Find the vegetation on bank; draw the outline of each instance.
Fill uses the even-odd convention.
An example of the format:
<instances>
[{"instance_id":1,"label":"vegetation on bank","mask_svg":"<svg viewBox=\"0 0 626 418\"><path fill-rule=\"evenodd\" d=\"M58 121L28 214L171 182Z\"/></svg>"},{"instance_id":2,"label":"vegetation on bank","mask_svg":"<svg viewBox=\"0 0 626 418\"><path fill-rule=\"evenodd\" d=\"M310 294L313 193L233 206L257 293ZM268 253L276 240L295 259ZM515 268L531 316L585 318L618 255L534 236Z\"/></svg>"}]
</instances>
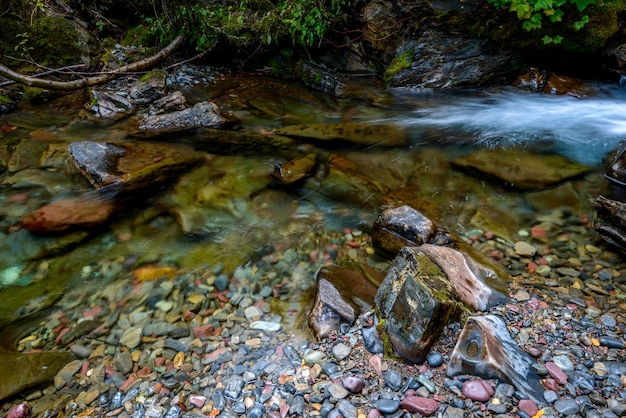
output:
<instances>
[{"instance_id":1,"label":"vegetation on bank","mask_svg":"<svg viewBox=\"0 0 626 418\"><path fill-rule=\"evenodd\" d=\"M246 60L255 55L270 54L283 60L288 49L314 55L316 51L333 51L356 44L363 45L376 61L381 61L380 76L387 70L388 75L410 64L408 55L394 58L394 51L401 41L416 38L429 29L444 30L492 40L499 45L538 49L548 46L564 50L585 51L600 51L611 37L620 36L626 39L626 33L620 26L626 18L626 0L356 0L242 0L98 0L94 2L46 0L9 0L5 10L0 10L0 48L3 56L0 62L29 73L41 71L43 67L56 67L84 63L99 69L112 58L110 52L118 44L139 47L140 52L153 47L162 48L182 33L186 36L186 44L197 52L215 51L215 56L242 57ZM388 10L384 26L373 28L372 21L382 21L379 15L368 21L366 14Z\"/></svg>"}]
</instances>

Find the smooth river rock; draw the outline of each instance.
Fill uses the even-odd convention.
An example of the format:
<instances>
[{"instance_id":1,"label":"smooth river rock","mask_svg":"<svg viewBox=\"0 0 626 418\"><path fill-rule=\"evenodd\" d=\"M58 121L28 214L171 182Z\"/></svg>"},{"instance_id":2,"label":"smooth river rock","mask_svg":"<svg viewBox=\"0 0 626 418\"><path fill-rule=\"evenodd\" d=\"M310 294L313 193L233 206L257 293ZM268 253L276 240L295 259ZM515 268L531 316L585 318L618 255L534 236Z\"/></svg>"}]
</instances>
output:
<instances>
[{"instance_id":1,"label":"smooth river rock","mask_svg":"<svg viewBox=\"0 0 626 418\"><path fill-rule=\"evenodd\" d=\"M491 379L498 379L511 384L519 391L538 404L545 404L542 387L539 376L532 367L536 362L530 355L522 351L510 335L505 322L502 317L495 315L485 315L468 318L449 360L447 374L450 377L461 374L469 374Z\"/></svg>"}]
</instances>

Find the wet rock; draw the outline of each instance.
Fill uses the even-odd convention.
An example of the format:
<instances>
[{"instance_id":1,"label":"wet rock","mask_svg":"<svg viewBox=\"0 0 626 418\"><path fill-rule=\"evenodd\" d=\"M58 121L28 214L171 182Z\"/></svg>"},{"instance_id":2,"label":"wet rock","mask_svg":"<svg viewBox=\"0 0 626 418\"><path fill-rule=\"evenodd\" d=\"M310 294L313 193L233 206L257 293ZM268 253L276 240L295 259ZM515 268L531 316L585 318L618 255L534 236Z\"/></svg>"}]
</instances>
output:
<instances>
[{"instance_id":1,"label":"wet rock","mask_svg":"<svg viewBox=\"0 0 626 418\"><path fill-rule=\"evenodd\" d=\"M283 164L277 164L274 169L272 176L282 183L282 184L289 185L299 181L311 175L317 165L317 158L315 154L307 154L307 155L287 162Z\"/></svg>"},{"instance_id":2,"label":"wet rock","mask_svg":"<svg viewBox=\"0 0 626 418\"><path fill-rule=\"evenodd\" d=\"M221 113L217 105L211 102L200 102L192 107L179 111L150 116L145 116L140 119L137 124L129 128L128 131L131 135L144 138L154 137L175 132L183 132L201 128L216 128L223 127L228 121Z\"/></svg>"},{"instance_id":3,"label":"wet rock","mask_svg":"<svg viewBox=\"0 0 626 418\"><path fill-rule=\"evenodd\" d=\"M321 141L342 141L360 144L384 146L402 146L408 144L408 135L404 129L392 124L373 124L350 122L342 122L344 123L294 125L288 126L274 130L275 134L293 137L311 139Z\"/></svg>"},{"instance_id":4,"label":"wet rock","mask_svg":"<svg viewBox=\"0 0 626 418\"><path fill-rule=\"evenodd\" d=\"M419 250L423 252L445 273L452 288L454 297L473 309L484 311L496 305L505 303L507 299L505 295L489 287L485 282L486 278L496 278L496 273L490 269L479 264L467 254L465 254L452 248L432 245L430 244L425 244L419 247Z\"/></svg>"},{"instance_id":5,"label":"wet rock","mask_svg":"<svg viewBox=\"0 0 626 418\"><path fill-rule=\"evenodd\" d=\"M140 78L130 90L130 98L135 105L143 106L163 97L165 93L166 83L166 74L164 70L160 69L154 69Z\"/></svg>"},{"instance_id":6,"label":"wet rock","mask_svg":"<svg viewBox=\"0 0 626 418\"><path fill-rule=\"evenodd\" d=\"M141 142L100 143L91 141L84 141L71 143L68 148L72 161L80 173L98 190L108 186L120 191L128 192L164 182L179 174L197 162L199 157L194 149L183 145Z\"/></svg>"},{"instance_id":7,"label":"wet rock","mask_svg":"<svg viewBox=\"0 0 626 418\"><path fill-rule=\"evenodd\" d=\"M484 378L496 378L513 385L520 392L537 403L544 404L543 391L539 377L532 367L535 361L531 356L520 350L517 344L510 335L503 319L496 315L469 317L450 357L447 373L449 377L460 374L468 374L480 376Z\"/></svg>"},{"instance_id":8,"label":"wet rock","mask_svg":"<svg viewBox=\"0 0 626 418\"><path fill-rule=\"evenodd\" d=\"M13 265L19 260L37 260L46 257L62 254L73 248L78 244L85 240L89 235L89 231L79 230L63 234L59 236L53 235L52 236L46 235L33 234L25 228L8 235L7 239L0 243L0 265Z\"/></svg>"},{"instance_id":9,"label":"wet rock","mask_svg":"<svg viewBox=\"0 0 626 418\"><path fill-rule=\"evenodd\" d=\"M471 39L459 37L450 37L442 34L429 32L423 35L419 40L408 43L402 46L396 56L406 56L406 60L410 63L407 68L399 71L393 78L390 84L394 87L450 88L454 87L483 85L510 73L519 58L513 53L505 51L493 53L485 41L478 39Z\"/></svg>"},{"instance_id":10,"label":"wet rock","mask_svg":"<svg viewBox=\"0 0 626 418\"><path fill-rule=\"evenodd\" d=\"M33 232L55 232L64 231L71 228L91 228L105 223L113 213L115 208L114 203L100 195L96 194L84 194L86 195L57 200L26 215L21 221L22 226Z\"/></svg>"},{"instance_id":11,"label":"wet rock","mask_svg":"<svg viewBox=\"0 0 626 418\"><path fill-rule=\"evenodd\" d=\"M590 171L589 167L577 163L567 158L557 155L542 155L529 153L520 149L509 149L493 150L483 149L453 160L453 165L488 179L495 179L506 186L524 190L544 187L586 174Z\"/></svg>"},{"instance_id":12,"label":"wet rock","mask_svg":"<svg viewBox=\"0 0 626 418\"><path fill-rule=\"evenodd\" d=\"M92 99L89 108L97 118L118 120L128 116L134 113L135 107L131 101L120 95L108 91L96 89L92 89L91 92Z\"/></svg>"},{"instance_id":13,"label":"wet rock","mask_svg":"<svg viewBox=\"0 0 626 418\"><path fill-rule=\"evenodd\" d=\"M571 77L534 67L530 67L527 71L519 75L513 85L520 88L529 90L540 93L546 93L556 95L571 95L577 97L582 97L589 94L589 89L584 86L581 81Z\"/></svg>"},{"instance_id":14,"label":"wet rock","mask_svg":"<svg viewBox=\"0 0 626 418\"><path fill-rule=\"evenodd\" d=\"M418 211L407 205L384 210L378 217L375 222L372 229L372 242L376 249L380 249L386 254L390 254L395 257L402 248L407 245L416 246L429 242L433 237L436 231L436 226L430 219Z\"/></svg>"},{"instance_id":15,"label":"wet rock","mask_svg":"<svg viewBox=\"0 0 626 418\"><path fill-rule=\"evenodd\" d=\"M349 264L344 266L329 266L321 268L317 275L316 292L313 306L309 315L308 323L317 338L323 338L327 336L333 331L337 331L342 323L352 325L358 316L373 305L378 286L383 281L383 274L366 265Z\"/></svg>"},{"instance_id":16,"label":"wet rock","mask_svg":"<svg viewBox=\"0 0 626 418\"><path fill-rule=\"evenodd\" d=\"M609 199L599 194L594 203L594 206L599 219L594 225L596 231L608 242L626 251L626 203L615 200Z\"/></svg>"},{"instance_id":17,"label":"wet rock","mask_svg":"<svg viewBox=\"0 0 626 418\"><path fill-rule=\"evenodd\" d=\"M384 280L376 294L375 300L379 313L385 320L385 330L394 349L402 358L414 363L423 363L433 343L438 340L445 325L461 313L461 308L454 299L452 287L441 269L417 247L404 247L392 263Z\"/></svg>"}]
</instances>

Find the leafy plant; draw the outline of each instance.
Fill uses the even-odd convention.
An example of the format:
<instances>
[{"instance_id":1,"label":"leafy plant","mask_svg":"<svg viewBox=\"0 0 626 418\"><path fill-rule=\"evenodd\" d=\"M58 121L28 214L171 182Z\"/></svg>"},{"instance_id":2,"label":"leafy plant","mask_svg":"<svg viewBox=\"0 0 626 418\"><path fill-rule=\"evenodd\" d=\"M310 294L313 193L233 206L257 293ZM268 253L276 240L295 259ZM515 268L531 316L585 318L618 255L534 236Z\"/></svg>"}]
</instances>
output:
<instances>
[{"instance_id":1,"label":"leafy plant","mask_svg":"<svg viewBox=\"0 0 626 418\"><path fill-rule=\"evenodd\" d=\"M518 18L522 21L522 26L525 30L530 31L542 28L546 20L551 23L562 23L565 15L565 10L574 6L580 15L580 19L573 22L570 26L576 31L581 30L589 20L589 16L583 13L587 6L597 3L596 0L486 0L491 4L500 9L508 8L508 10L516 14ZM542 39L545 44L559 44L563 39L561 35L551 36L545 35Z\"/></svg>"},{"instance_id":2,"label":"leafy plant","mask_svg":"<svg viewBox=\"0 0 626 418\"><path fill-rule=\"evenodd\" d=\"M287 27L293 42L306 46L312 46L317 42L321 42L327 30L330 23L342 17L342 8L348 3L347 0L305 0L301 1L284 1L279 4L278 8L280 8L282 21Z\"/></svg>"},{"instance_id":3,"label":"leafy plant","mask_svg":"<svg viewBox=\"0 0 626 418\"><path fill-rule=\"evenodd\" d=\"M24 32L16 35L16 38L20 39L19 43L14 47L14 50L19 53L22 58L27 58L34 47L29 46L29 32Z\"/></svg>"}]
</instances>

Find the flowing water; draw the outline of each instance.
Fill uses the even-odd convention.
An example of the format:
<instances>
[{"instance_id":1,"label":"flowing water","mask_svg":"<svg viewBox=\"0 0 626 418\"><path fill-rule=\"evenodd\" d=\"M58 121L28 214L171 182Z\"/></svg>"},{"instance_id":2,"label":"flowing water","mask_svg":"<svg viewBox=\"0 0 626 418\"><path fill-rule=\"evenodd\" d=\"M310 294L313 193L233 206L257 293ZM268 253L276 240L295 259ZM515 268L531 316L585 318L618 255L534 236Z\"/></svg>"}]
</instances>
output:
<instances>
[{"instance_id":1,"label":"flowing water","mask_svg":"<svg viewBox=\"0 0 626 418\"><path fill-rule=\"evenodd\" d=\"M12 164L12 171L4 173L0 196L2 215L0 242L0 316L13 314L28 300L62 293L68 287L98 280L127 280L138 264L170 264L188 272L220 264L229 270L264 252L267 246L282 247L297 246L299 238L312 231L322 235L347 228L367 230L381 208L370 200L327 194L321 172L297 189L275 187L269 175L276 164L285 162L287 157L273 152L247 152L245 156L215 154L210 161L188 173L179 186L209 179L212 187L220 189L206 209L210 219L203 224L205 234L183 234L172 209L176 190L148 190L140 199L131 200L111 224L58 255L49 253L40 258L36 253L52 238L15 230L22 216L57 197L88 192L89 188L60 156L59 161L42 169L39 157L50 145L62 151L69 142L81 140L115 140L125 138L125 121L107 124L85 122L79 115L82 102L76 98L19 110L0 119L3 160ZM522 192L487 183L483 179L461 173L449 165L449 159L478 148L503 149L519 147L538 152L560 154L592 167L593 173L572 183L582 198L582 207L572 209L590 215L590 203L600 187L608 156L626 136L626 88L608 85L593 86L593 93L583 97L542 95L509 88L450 92L365 89L362 100L334 99L296 84L262 81L252 77L244 83L231 82L234 88L215 92L215 87L196 86L185 91L190 102L212 99L239 118L241 131L264 132L289 124L348 121L393 123L409 130L410 144L405 147L334 145L303 142L296 154L315 153L323 160L331 152L345 153L371 176L395 191L410 185L420 188L420 198L426 210L439 213L439 221L460 235L476 227L471 222L478 210L494 224L508 224L510 216L522 227L538 208L528 204ZM507 225L509 231L519 225Z\"/></svg>"}]
</instances>

